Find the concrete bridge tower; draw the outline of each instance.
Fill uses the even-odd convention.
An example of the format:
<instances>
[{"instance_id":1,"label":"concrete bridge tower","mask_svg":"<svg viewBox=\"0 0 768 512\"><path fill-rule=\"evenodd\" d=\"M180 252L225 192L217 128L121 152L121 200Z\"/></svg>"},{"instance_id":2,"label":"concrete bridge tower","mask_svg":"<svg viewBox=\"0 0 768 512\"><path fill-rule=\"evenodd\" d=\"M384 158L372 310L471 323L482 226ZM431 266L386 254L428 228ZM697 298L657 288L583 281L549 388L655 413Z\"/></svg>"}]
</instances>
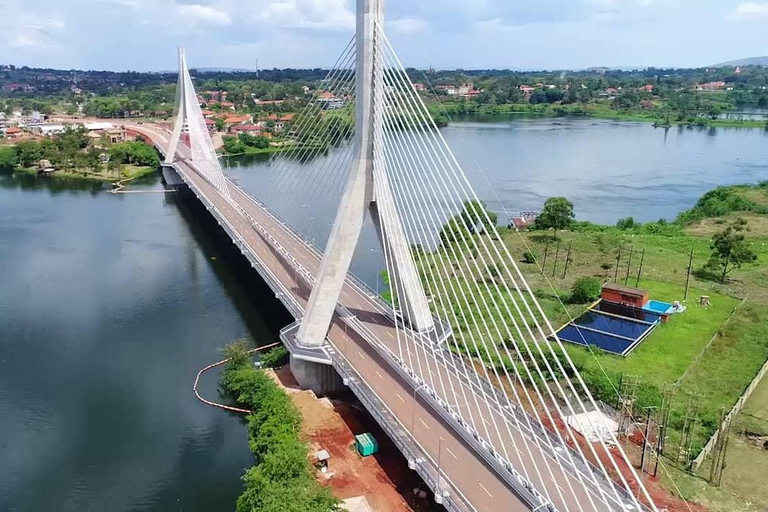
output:
<instances>
[{"instance_id":1,"label":"concrete bridge tower","mask_svg":"<svg viewBox=\"0 0 768 512\"><path fill-rule=\"evenodd\" d=\"M395 275L389 276L391 287L399 291L396 306L402 321L415 331L426 332L434 329L435 325L388 182L384 158L377 158L374 165L374 142L383 129L383 97L384 93L383 60L380 55L378 35L384 22L384 0L357 0L356 59L356 129L352 166L316 281L311 294L307 308L296 337L299 344L306 347L319 347L324 341L337 305L362 228L366 211L370 213L380 242L391 257L391 266Z\"/></svg>"}]
</instances>

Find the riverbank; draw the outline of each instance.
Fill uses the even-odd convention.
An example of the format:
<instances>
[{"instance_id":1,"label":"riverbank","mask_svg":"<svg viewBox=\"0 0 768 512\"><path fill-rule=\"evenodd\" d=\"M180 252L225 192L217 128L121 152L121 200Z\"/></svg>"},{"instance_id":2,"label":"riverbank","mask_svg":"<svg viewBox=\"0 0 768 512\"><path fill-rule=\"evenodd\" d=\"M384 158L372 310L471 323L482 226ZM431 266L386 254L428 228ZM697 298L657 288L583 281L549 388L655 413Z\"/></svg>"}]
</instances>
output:
<instances>
[{"instance_id":1,"label":"riverbank","mask_svg":"<svg viewBox=\"0 0 768 512\"><path fill-rule=\"evenodd\" d=\"M422 505L429 505L410 493L408 502L397 489L426 488L414 473L408 469L407 462L372 419L351 396L352 408L342 400L319 399L311 392L300 389L287 366L283 366L287 353L282 346L264 354L260 359L265 369L255 368L244 342L238 342L227 346L224 353L231 358L220 378L220 386L241 404L251 410L247 417L250 448L259 462L244 474L245 490L237 502L236 511L273 510L270 504L281 503L281 509L299 512L332 512L341 501L366 502L372 511L391 512L426 510ZM373 432L381 444L377 457L360 457L354 449L354 434ZM330 455L326 471L318 471L310 463L312 455L324 449ZM278 466L289 471L275 472Z\"/></svg>"},{"instance_id":2,"label":"riverbank","mask_svg":"<svg viewBox=\"0 0 768 512\"><path fill-rule=\"evenodd\" d=\"M251 146L245 146L245 151L235 152L227 152L222 150L219 156L226 158L243 156L264 155L270 155L280 153L289 153L303 151L312 151L317 149L316 147L304 145L287 145L281 146L270 146L266 148L259 148Z\"/></svg>"},{"instance_id":3,"label":"riverbank","mask_svg":"<svg viewBox=\"0 0 768 512\"><path fill-rule=\"evenodd\" d=\"M158 171L158 168L151 166L140 166L129 164L122 166L119 176L113 171L107 170L105 165L101 171L95 172L89 169L58 169L49 173L41 174L37 168L16 167L12 172L30 175L36 175L41 176L47 179L70 180L78 180L103 183L113 183L125 180L134 180L154 174Z\"/></svg>"},{"instance_id":4,"label":"riverbank","mask_svg":"<svg viewBox=\"0 0 768 512\"><path fill-rule=\"evenodd\" d=\"M596 103L563 105L557 104L538 104L520 103L493 105L479 105L472 102L464 102L460 103L445 101L431 101L428 106L433 116L481 115L494 116L506 116L515 115L548 118L571 116L581 116L620 121L631 121L652 123L660 127L677 125L688 126L714 127L759 128L768 129L768 120L714 119L707 117L681 120L668 117L661 110L646 110L624 111L616 110L605 104Z\"/></svg>"}]
</instances>

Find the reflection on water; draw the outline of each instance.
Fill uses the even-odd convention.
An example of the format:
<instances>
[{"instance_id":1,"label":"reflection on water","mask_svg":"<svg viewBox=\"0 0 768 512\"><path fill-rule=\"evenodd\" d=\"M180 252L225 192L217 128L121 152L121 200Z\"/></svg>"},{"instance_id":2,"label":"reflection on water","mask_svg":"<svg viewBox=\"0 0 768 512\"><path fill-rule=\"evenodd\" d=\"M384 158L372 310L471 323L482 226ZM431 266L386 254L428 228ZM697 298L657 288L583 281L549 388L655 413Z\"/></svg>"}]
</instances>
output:
<instances>
[{"instance_id":1,"label":"reflection on water","mask_svg":"<svg viewBox=\"0 0 768 512\"><path fill-rule=\"evenodd\" d=\"M231 509L241 490L242 469L252 464L242 420L197 402L190 388L197 370L220 357L219 347L243 336L265 343L276 340L276 331L289 321L228 240L217 233L205 211L177 194L110 194L89 183L52 180L28 176L0 176L0 402L0 510L113 511L202 511ZM202 381L202 393L217 397L216 374ZM161 188L156 176L139 184L144 188Z\"/></svg>"}]
</instances>

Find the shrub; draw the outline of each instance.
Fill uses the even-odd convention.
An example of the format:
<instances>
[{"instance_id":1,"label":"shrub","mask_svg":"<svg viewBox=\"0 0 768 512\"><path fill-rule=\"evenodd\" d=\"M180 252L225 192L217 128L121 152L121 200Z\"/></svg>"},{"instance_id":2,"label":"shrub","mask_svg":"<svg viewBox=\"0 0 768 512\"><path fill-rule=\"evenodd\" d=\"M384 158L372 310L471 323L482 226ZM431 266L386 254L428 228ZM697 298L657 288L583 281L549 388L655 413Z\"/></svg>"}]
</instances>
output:
<instances>
[{"instance_id":1,"label":"shrub","mask_svg":"<svg viewBox=\"0 0 768 512\"><path fill-rule=\"evenodd\" d=\"M600 297L602 286L600 280L590 277L583 277L574 282L571 291L571 301L574 303L585 303L596 300Z\"/></svg>"},{"instance_id":2,"label":"shrub","mask_svg":"<svg viewBox=\"0 0 768 512\"><path fill-rule=\"evenodd\" d=\"M637 226L637 224L634 219L635 218L631 217L622 218L617 221L616 227L621 230L626 230L631 229Z\"/></svg>"},{"instance_id":3,"label":"shrub","mask_svg":"<svg viewBox=\"0 0 768 512\"><path fill-rule=\"evenodd\" d=\"M523 253L522 260L525 263L530 264L534 264L536 261L534 254L531 252L527 251Z\"/></svg>"},{"instance_id":4,"label":"shrub","mask_svg":"<svg viewBox=\"0 0 768 512\"><path fill-rule=\"evenodd\" d=\"M328 488L322 486L314 479L314 472L307 457L308 447L299 437L301 429L301 415L286 393L282 391L272 379L252 365L242 342L226 348L224 352L234 358L227 366L221 378L220 385L240 402L254 411L248 417L249 446L257 461L256 465L247 470L243 478L245 488L236 505L237 512L332 512L338 510L338 501L331 494Z\"/></svg>"},{"instance_id":5,"label":"shrub","mask_svg":"<svg viewBox=\"0 0 768 512\"><path fill-rule=\"evenodd\" d=\"M283 366L288 360L289 356L289 352L284 346L280 345L266 352L261 356L260 361L264 367L273 368L277 368Z\"/></svg>"}]
</instances>

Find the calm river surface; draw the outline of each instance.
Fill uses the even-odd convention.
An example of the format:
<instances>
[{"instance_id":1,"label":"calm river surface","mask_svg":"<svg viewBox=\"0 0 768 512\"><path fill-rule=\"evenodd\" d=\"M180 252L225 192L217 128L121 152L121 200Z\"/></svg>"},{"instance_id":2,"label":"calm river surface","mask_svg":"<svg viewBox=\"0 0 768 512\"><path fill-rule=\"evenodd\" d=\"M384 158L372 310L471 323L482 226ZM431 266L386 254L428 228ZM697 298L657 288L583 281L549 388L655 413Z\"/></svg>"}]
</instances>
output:
<instances>
[{"instance_id":1,"label":"calm river surface","mask_svg":"<svg viewBox=\"0 0 768 512\"><path fill-rule=\"evenodd\" d=\"M199 368L219 358L217 348L241 336L268 343L288 320L259 282L192 201L173 194L109 194L92 187L78 188L0 175L0 511L192 511L231 510L241 489L239 477L251 462L244 428L237 418L198 403L190 389ZM643 221L673 217L713 186L768 179L768 132L760 130L654 129L650 125L578 119L488 121L476 118L457 122L443 131L480 195L494 209L512 212L538 209L548 195L565 195L574 201L579 218L612 223L628 214ZM251 192L268 202L277 200L265 162L239 162L229 170ZM364 238L353 270L373 284L382 263L370 232ZM312 223L327 231L333 206L331 200ZM297 223L307 216L300 204L284 212ZM216 397L215 376L202 383L205 395ZM158 178L132 188L161 190Z\"/></svg>"}]
</instances>

